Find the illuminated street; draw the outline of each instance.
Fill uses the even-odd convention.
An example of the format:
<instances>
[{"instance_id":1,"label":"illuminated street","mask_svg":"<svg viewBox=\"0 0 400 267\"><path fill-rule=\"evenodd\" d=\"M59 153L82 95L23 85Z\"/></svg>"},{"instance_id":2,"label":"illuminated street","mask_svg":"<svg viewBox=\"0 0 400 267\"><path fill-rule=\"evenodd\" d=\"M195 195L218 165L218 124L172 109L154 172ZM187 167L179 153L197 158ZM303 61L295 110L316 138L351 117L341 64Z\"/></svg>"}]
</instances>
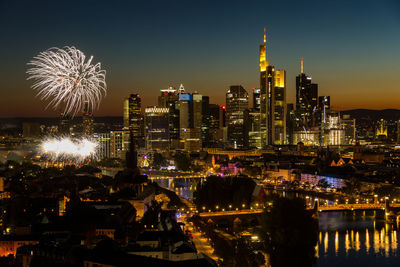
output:
<instances>
[{"instance_id":1,"label":"illuminated street","mask_svg":"<svg viewBox=\"0 0 400 267\"><path fill-rule=\"evenodd\" d=\"M199 253L203 253L209 257L217 261L218 257L214 254L214 250L209 242L205 236L199 231L194 227L192 222L188 222L187 220L187 216L183 215L177 220L185 223L186 230L190 231L193 238L192 240L194 243Z\"/></svg>"}]
</instances>

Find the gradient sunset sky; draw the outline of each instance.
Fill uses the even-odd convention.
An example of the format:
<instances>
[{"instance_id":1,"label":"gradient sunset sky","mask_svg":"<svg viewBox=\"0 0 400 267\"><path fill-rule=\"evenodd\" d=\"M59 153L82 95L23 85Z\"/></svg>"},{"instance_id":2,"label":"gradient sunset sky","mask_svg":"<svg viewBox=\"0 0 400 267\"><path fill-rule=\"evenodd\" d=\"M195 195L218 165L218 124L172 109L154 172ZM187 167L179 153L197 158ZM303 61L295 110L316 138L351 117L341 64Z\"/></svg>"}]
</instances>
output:
<instances>
[{"instance_id":1,"label":"gradient sunset sky","mask_svg":"<svg viewBox=\"0 0 400 267\"><path fill-rule=\"evenodd\" d=\"M287 103L293 103L295 98L295 76L300 72L300 57L304 58L305 72L312 76L314 82L319 84L319 95L331 95L332 106L337 109L369 108L373 109L400 108L400 5L393 1L219 1L102 1L98 0L64 1L39 1L0 0L0 90L0 117L12 117L55 116L59 114L51 109L45 110L46 103L38 99L30 88L31 82L26 80L26 63L38 53L51 47L75 46L101 63L107 74L108 94L94 116L122 116L122 99L131 93L139 93L142 97L143 106L155 105L160 89L183 83L186 89L210 96L210 103L224 104L226 91L230 85L242 84L249 93L253 87L259 87L258 49L263 37L263 28L267 26L267 58L277 69L287 69Z\"/></svg>"}]
</instances>

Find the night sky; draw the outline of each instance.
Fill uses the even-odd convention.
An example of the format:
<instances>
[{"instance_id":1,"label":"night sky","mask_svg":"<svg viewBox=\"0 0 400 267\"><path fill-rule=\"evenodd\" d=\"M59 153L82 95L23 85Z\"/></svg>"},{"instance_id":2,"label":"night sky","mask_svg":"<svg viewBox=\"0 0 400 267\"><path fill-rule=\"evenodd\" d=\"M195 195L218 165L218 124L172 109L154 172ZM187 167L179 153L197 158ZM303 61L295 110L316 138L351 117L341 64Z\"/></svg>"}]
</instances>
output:
<instances>
[{"instance_id":1,"label":"night sky","mask_svg":"<svg viewBox=\"0 0 400 267\"><path fill-rule=\"evenodd\" d=\"M99 1L38 1L0 0L0 117L56 116L58 112L44 109L46 104L38 99L30 88L31 82L26 81L26 63L38 53L51 47L75 46L88 55L93 55L96 62L100 61L107 72L108 93L95 116L122 116L122 100L130 93L136 92L142 96L143 106L154 105L161 89L170 85L178 87L182 82L188 91L197 91L204 95L209 95L211 103L225 104L225 93L229 85L242 84L250 94L251 88L259 87L258 49L263 37L263 27L267 26L267 55L270 63L279 69L287 69L287 103L294 102L295 93L295 76L300 72L300 58L304 57L305 72L313 77L313 82L319 83L319 95L331 95L332 106L337 109L369 108L373 109L400 108L400 5L393 1L219 1Z\"/></svg>"}]
</instances>

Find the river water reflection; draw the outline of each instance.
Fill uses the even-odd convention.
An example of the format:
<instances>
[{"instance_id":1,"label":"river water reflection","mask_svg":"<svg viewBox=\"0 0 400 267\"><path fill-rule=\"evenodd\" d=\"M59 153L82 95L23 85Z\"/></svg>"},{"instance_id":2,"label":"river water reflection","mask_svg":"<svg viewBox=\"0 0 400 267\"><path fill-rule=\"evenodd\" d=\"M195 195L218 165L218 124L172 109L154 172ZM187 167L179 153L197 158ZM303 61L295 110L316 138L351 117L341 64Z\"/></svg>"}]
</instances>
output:
<instances>
[{"instance_id":1,"label":"river water reflection","mask_svg":"<svg viewBox=\"0 0 400 267\"><path fill-rule=\"evenodd\" d=\"M161 179L155 178L151 178L150 176L150 180L157 183L160 186L169 189L173 191L178 195L186 199L192 199L193 197L193 193L197 188L198 185L204 182L206 178L173 178L175 179L169 178Z\"/></svg>"},{"instance_id":2,"label":"river water reflection","mask_svg":"<svg viewBox=\"0 0 400 267\"><path fill-rule=\"evenodd\" d=\"M384 220L384 211L379 210L377 211L358 211L336 212L323 212L319 213L319 234L317 247L316 251L318 256L317 262L314 266L323 267L350 267L361 266L365 267L374 266L400 266L400 246L398 242L399 234L398 225L394 225L386 224ZM186 179L181 178L177 179L151 179L161 186L174 191L179 195L190 200L193 196L193 192L199 184L206 180L203 178L194 178ZM285 193L281 192L283 196L292 197Z\"/></svg>"},{"instance_id":3,"label":"river water reflection","mask_svg":"<svg viewBox=\"0 0 400 267\"><path fill-rule=\"evenodd\" d=\"M339 266L343 267L352 266L400 266L400 258L398 257L400 253L398 241L398 226L384 223L384 211L353 211L351 212L324 212L319 214L319 229L320 231L318 240L317 251L319 257L317 261L317 266Z\"/></svg>"}]
</instances>

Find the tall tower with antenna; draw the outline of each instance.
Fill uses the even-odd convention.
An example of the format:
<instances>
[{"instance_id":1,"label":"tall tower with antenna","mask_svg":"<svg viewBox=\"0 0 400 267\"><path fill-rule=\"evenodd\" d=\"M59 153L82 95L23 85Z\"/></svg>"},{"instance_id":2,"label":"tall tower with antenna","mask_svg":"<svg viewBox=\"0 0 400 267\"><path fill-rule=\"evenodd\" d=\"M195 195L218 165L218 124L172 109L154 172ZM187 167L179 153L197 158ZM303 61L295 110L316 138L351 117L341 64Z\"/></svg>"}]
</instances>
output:
<instances>
[{"instance_id":1,"label":"tall tower with antenna","mask_svg":"<svg viewBox=\"0 0 400 267\"><path fill-rule=\"evenodd\" d=\"M264 38L263 42L260 46L260 134L262 146L264 148L271 145L281 145L286 143L286 70L276 70L275 67L270 65L267 59L266 39L266 30L264 27Z\"/></svg>"}]
</instances>

